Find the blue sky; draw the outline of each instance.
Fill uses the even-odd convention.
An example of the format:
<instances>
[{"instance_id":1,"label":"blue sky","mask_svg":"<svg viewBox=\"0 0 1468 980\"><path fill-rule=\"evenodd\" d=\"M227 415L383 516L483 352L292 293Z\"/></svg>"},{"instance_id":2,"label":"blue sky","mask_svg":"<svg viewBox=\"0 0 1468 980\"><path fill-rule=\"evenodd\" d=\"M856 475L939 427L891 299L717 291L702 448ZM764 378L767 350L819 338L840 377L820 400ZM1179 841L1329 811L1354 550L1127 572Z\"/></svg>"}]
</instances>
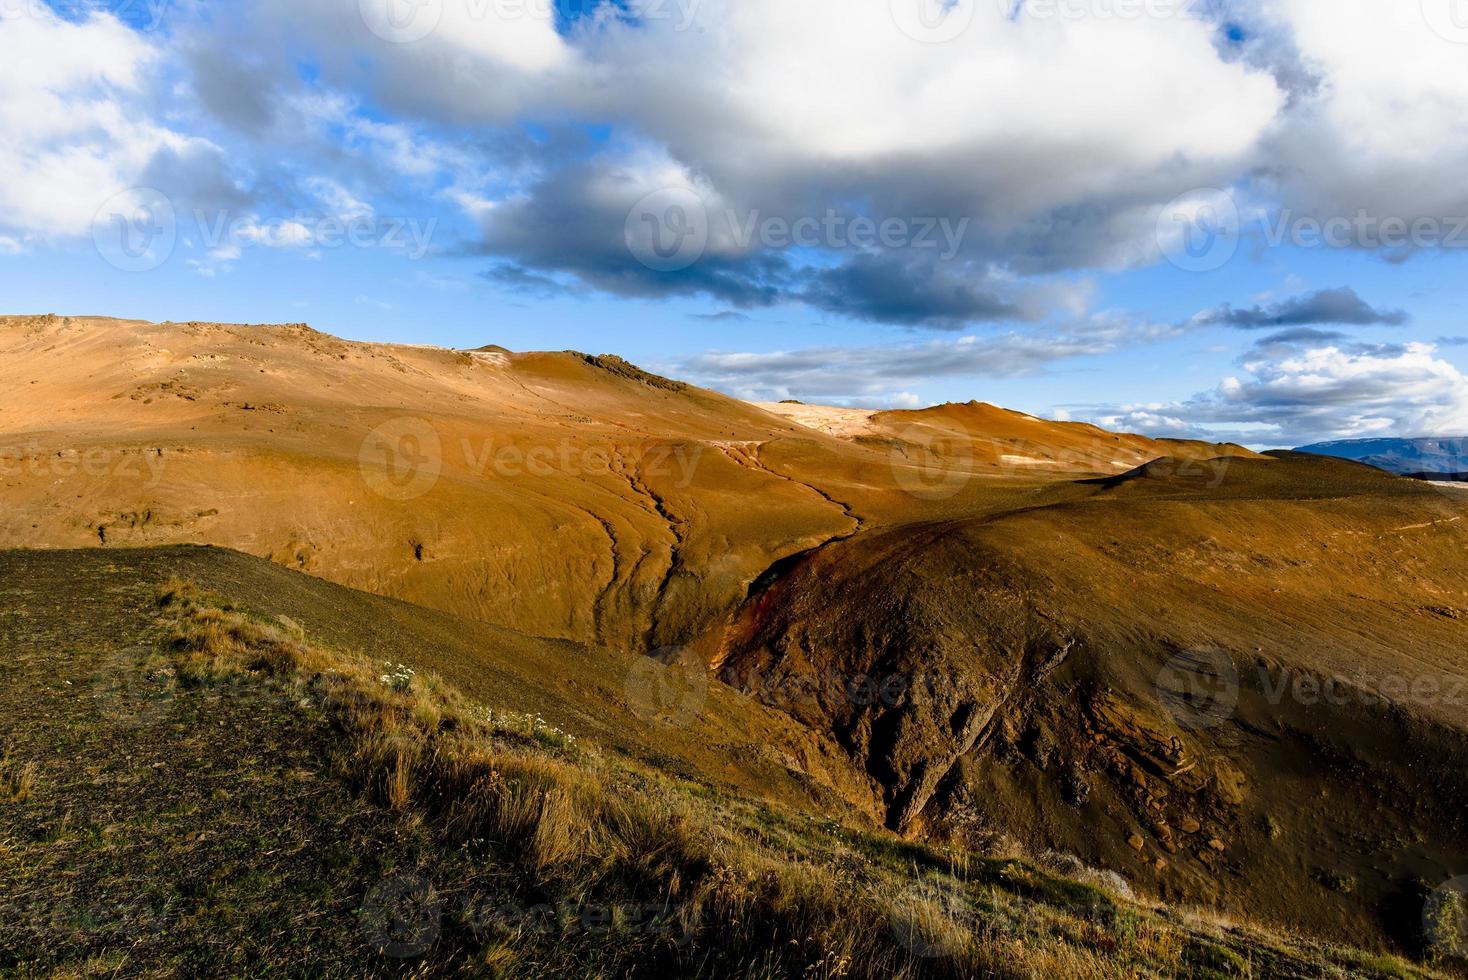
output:
<instances>
[{"instance_id":1,"label":"blue sky","mask_svg":"<svg viewBox=\"0 0 1468 980\"><path fill-rule=\"evenodd\" d=\"M906 408L968 398L1161 435L1211 436L1270 446L1352 436L1454 434L1468 432L1467 276L1468 36L1430 0L1271 3L1144 0L1030 0L1009 12L968 0L923 10L936 0L628 0L615 9L585 0L248 0L232 5L144 0L36 2L0 7L0 66L8 97L0 116L0 285L8 312L91 313L156 320L295 321L358 340L616 352L649 367L744 396ZM1319 221L1335 228L1332 244L1315 241Z\"/></svg>"}]
</instances>

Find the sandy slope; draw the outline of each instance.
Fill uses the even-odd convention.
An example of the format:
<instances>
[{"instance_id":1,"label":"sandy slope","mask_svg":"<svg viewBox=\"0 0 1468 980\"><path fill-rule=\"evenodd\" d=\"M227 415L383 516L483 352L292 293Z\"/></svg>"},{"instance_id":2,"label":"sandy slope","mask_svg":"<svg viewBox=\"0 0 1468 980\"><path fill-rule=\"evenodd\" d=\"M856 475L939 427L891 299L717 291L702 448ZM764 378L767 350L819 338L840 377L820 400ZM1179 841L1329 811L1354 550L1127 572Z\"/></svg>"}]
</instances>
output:
<instances>
[{"instance_id":1,"label":"sandy slope","mask_svg":"<svg viewBox=\"0 0 1468 980\"><path fill-rule=\"evenodd\" d=\"M1027 458L1049 454L1053 469L1109 473L1160 454L1159 445L973 406L877 416L859 440L839 439L731 398L643 374L623 362L565 353L468 352L345 342L303 327L156 324L85 318L32 317L0 319L0 545L60 547L205 542L232 547L346 584L534 633L646 649L689 640L740 600L753 580L779 558L867 525L999 507L1033 472Z\"/></svg>"},{"instance_id":2,"label":"sandy slope","mask_svg":"<svg viewBox=\"0 0 1468 980\"><path fill-rule=\"evenodd\" d=\"M754 405L650 375L614 357L373 345L340 341L304 327L137 323L85 318L0 318L0 547L46 548L215 543L342 584L530 634L633 654L682 652L847 752L855 775L818 777L907 833L958 836L996 827L1111 868L1170 898L1242 908L1318 932L1388 938L1408 949L1426 890L1468 869L1466 711L1443 690L1418 698L1409 681L1428 676L1449 685L1468 671L1468 504L1461 495L1350 464L1111 433L1086 425L1045 421L977 402L906 413ZM1203 652L1238 671L1237 705L1199 729L1179 721L1174 660ZM1268 694L1281 675L1315 682L1338 673L1374 696L1387 676L1409 680L1386 704L1324 704ZM855 697L846 683L894 678L937 685L928 699ZM819 693L792 703L784 682Z\"/></svg>"},{"instance_id":3,"label":"sandy slope","mask_svg":"<svg viewBox=\"0 0 1468 980\"><path fill-rule=\"evenodd\" d=\"M1468 865L1468 565L1468 501L1355 464L1284 454L1271 460L1235 460L1220 483L1166 463L1092 483L1093 496L998 515L909 525L839 541L802 558L745 606L720 661L725 679L841 740L882 786L888 822L915 834L980 835L999 825L1035 848L1056 848L1123 872L1152 892L1339 937L1383 934L1413 949L1425 896ZM866 677L906 695L895 699L831 696L825 677Z\"/></svg>"}]
</instances>

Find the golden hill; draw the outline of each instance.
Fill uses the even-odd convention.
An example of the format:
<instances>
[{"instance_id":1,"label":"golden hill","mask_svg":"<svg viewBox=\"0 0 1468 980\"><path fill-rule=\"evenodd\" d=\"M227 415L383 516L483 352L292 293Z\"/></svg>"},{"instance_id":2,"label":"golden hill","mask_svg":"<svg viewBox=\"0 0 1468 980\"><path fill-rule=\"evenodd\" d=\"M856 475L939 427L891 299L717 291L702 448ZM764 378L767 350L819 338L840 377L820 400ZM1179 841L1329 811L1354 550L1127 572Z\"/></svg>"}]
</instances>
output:
<instances>
[{"instance_id":1,"label":"golden hill","mask_svg":"<svg viewBox=\"0 0 1468 980\"><path fill-rule=\"evenodd\" d=\"M1031 493L1040 471L1115 473L1175 449L1079 426L1057 425L979 405L878 415L861 439L841 440L737 400L647 374L613 357L354 344L303 327L160 324L49 316L0 319L1 545L64 547L202 542L231 547L349 585L533 633L640 649L687 642L729 610L756 577L779 558L865 526L992 508ZM1203 457L1240 450L1193 446Z\"/></svg>"},{"instance_id":2,"label":"golden hill","mask_svg":"<svg viewBox=\"0 0 1468 980\"><path fill-rule=\"evenodd\" d=\"M976 402L909 412L751 404L648 373L614 356L353 344L297 326L157 324L52 316L0 318L0 547L112 549L192 543L218 544L341 584L484 625L530 667L513 677L461 644L421 661L472 692L489 675L646 756L664 736L680 743L667 765L814 812L880 823L910 837L976 847L1000 833L1122 873L1145 893L1248 913L1288 928L1423 954L1422 911L1435 889L1468 870L1468 689L1468 509L1463 495L1339 461L1113 433L1083 424L1050 422ZM712 686L693 717L649 733L627 720L626 693L587 678L629 671L647 655ZM359 630L394 629L363 606Z\"/></svg>"}]
</instances>

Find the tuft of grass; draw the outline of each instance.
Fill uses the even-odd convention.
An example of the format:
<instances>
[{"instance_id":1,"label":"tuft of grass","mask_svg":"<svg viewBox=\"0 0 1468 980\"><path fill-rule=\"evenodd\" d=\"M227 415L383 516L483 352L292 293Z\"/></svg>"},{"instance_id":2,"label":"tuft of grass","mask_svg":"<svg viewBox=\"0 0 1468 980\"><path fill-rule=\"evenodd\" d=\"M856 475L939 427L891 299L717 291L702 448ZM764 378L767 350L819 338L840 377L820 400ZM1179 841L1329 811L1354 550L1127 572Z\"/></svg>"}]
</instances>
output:
<instances>
[{"instance_id":1,"label":"tuft of grass","mask_svg":"<svg viewBox=\"0 0 1468 980\"><path fill-rule=\"evenodd\" d=\"M21 803L30 799L35 790L39 774L38 766L34 763L16 764L4 757L0 762L0 793L8 803Z\"/></svg>"}]
</instances>

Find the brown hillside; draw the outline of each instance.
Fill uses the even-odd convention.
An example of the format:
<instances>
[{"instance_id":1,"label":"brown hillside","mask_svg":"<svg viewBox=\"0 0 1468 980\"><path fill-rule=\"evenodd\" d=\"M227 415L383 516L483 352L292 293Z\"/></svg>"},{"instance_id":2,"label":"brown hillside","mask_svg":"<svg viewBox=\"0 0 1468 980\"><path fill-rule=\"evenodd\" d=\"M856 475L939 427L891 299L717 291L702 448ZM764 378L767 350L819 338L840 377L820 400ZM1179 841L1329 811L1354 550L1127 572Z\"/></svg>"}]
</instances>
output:
<instances>
[{"instance_id":1,"label":"brown hillside","mask_svg":"<svg viewBox=\"0 0 1468 980\"><path fill-rule=\"evenodd\" d=\"M724 654L723 677L818 729L831 731L884 787L888 823L914 834L963 835L1000 826L1036 846L1060 848L1125 873L1172 900L1212 903L1332 935L1385 934L1411 946L1426 893L1468 863L1468 657L1464 644L1468 607L1464 503L1416 483L1351 464L1286 454L1274 460L1235 460L1220 485L1167 459L1114 479L1087 481L1091 496L1003 515L911 525L837 542L802 559L746 604ZM832 692L831 677L854 678L892 697Z\"/></svg>"},{"instance_id":2,"label":"brown hillside","mask_svg":"<svg viewBox=\"0 0 1468 980\"><path fill-rule=\"evenodd\" d=\"M1425 893L1468 868L1464 772L1468 655L1465 497L1349 463L1120 434L968 402L907 413L750 404L653 374L614 356L374 345L342 341L301 326L154 324L87 318L0 318L0 547L97 550L196 543L225 546L331 582L439 611L445 651L429 665L480 698L489 677L645 756L668 737L667 764L821 812L854 812L916 837L972 842L1003 832L1122 873L1146 894L1231 908L1316 933L1419 951ZM703 683L704 668L752 698L712 685L718 716L675 730L625 725L623 698L588 680L590 663L646 664L646 654ZM337 622L347 645L355 631L392 630L392 615L356 603ZM473 644L503 644L522 669L506 674L472 654Z\"/></svg>"},{"instance_id":3,"label":"brown hillside","mask_svg":"<svg viewBox=\"0 0 1468 980\"><path fill-rule=\"evenodd\" d=\"M1030 474L998 461L994 440L1043 441L1046 425L1003 413L935 424L923 413L884 413L877 437L858 443L837 439L734 399L656 377L613 357L362 344L339 340L302 326L163 324L49 316L0 318L0 546L59 547L208 543L231 547L359 588L538 634L644 650L690 640L738 602L754 579L779 558L871 524L993 507ZM1074 455L1086 439L1065 426L1048 427L1067 433L1060 465L1068 471L1114 473L1160 454L1157 444L1128 436L1126 451ZM956 458L946 455L954 435L966 446Z\"/></svg>"}]
</instances>

